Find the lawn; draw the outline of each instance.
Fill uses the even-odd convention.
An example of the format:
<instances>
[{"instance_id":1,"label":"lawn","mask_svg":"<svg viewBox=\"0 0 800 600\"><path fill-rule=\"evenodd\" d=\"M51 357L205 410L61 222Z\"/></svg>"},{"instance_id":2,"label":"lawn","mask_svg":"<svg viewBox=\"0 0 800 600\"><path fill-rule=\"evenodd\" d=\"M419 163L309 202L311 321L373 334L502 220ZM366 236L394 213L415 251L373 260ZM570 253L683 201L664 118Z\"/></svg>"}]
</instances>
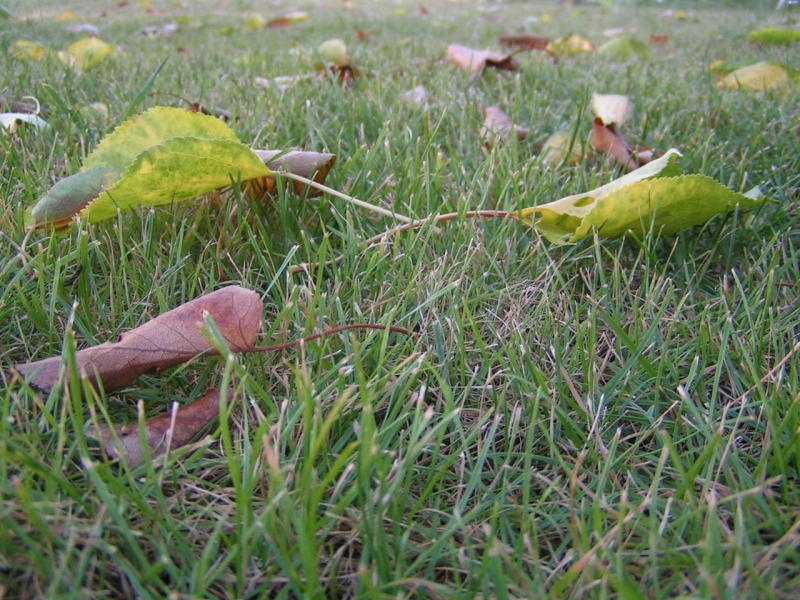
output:
<instances>
[{"instance_id":1,"label":"lawn","mask_svg":"<svg viewBox=\"0 0 800 600\"><path fill-rule=\"evenodd\" d=\"M717 59L746 64L768 59L800 70L799 46L749 44L747 32L767 26L798 27L800 9L775 12L773 2L598 3L338 0L323 1L5 2L14 16L0 21L0 113L15 101L38 102L49 127L0 133L0 598L797 598L800 590L800 83L764 92L719 89L708 66ZM516 210L593 189L625 171L588 146L593 92L627 94L636 107L623 132L635 145L682 152L681 166L743 192L758 184L774 202L750 212L734 211L674 235L651 233L557 245L511 219L463 219L403 232L376 248L362 243L398 222L327 195L312 198L281 191L273 200L253 200L237 185L187 202L127 210L101 223L77 222L65 230L26 229L25 212L57 181L79 170L85 156L124 119L154 106L222 108L239 138L254 148L331 152L339 157L325 183L338 191L413 218L476 209ZM108 393L79 380L74 364L75 350L110 340L185 302L232 283L256 291L265 304L261 344L284 342L340 325L366 323L407 328L411 335L379 330L343 332L277 352L200 357ZM87 433L92 423L132 423L197 399L211 387L226 390L221 413L190 444L137 466L109 458ZM488 69L475 80L445 58L448 43L499 50L499 35L524 33L555 38L571 32L601 45L610 35L629 34L647 43L651 56L617 60L594 52L555 60L542 51L519 53L517 73ZM56 59L19 59L8 51L22 37L59 51L86 34L73 29L89 23L119 52L80 74ZM11 365L63 355L63 377L50 393L34 389L12 372ZM359 76L345 87L334 74L316 72L320 42L341 37ZM530 133L485 146L480 134L484 107L496 104ZM557 130L585 152L575 164L546 164L540 147ZM295 10L308 16L283 28L263 24ZM413 103L402 95L422 84L430 94L426 104Z\"/></svg>"}]
</instances>

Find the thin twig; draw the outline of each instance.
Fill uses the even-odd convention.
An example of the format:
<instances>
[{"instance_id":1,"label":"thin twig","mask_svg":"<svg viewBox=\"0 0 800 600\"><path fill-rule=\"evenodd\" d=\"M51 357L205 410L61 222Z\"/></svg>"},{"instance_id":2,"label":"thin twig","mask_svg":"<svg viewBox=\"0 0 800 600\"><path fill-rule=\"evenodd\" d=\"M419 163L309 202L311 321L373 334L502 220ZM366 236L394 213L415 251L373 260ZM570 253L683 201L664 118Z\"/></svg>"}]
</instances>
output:
<instances>
[{"instance_id":1,"label":"thin twig","mask_svg":"<svg viewBox=\"0 0 800 600\"><path fill-rule=\"evenodd\" d=\"M361 329L385 330L406 335L412 335L411 331L401 327L376 324L362 323L339 326L298 339L273 345L265 346L259 346L242 350L247 353L256 352L267 352L278 351L294 347L314 340L319 338L349 330Z\"/></svg>"},{"instance_id":2,"label":"thin twig","mask_svg":"<svg viewBox=\"0 0 800 600\"><path fill-rule=\"evenodd\" d=\"M297 174L286 171L277 171L276 174L282 177L303 183L309 186L344 200L350 203L360 207L382 215L394 218L405 223L414 223L415 221L409 217L401 214L361 200L345 194L327 186Z\"/></svg>"}]
</instances>

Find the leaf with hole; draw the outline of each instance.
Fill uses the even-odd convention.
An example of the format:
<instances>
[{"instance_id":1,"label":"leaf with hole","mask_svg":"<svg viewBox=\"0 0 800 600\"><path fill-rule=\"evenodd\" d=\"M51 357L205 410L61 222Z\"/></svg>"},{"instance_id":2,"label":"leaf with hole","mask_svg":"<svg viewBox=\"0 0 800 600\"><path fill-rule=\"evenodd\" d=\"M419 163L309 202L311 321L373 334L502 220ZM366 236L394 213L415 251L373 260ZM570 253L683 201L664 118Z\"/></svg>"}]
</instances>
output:
<instances>
[{"instance_id":1,"label":"leaf with hole","mask_svg":"<svg viewBox=\"0 0 800 600\"><path fill-rule=\"evenodd\" d=\"M728 212L738 208L747 209L763 204L766 200L756 188L745 194L738 193L704 175L681 175L677 162L680 155L676 150L670 150L662 157L603 186L591 191L566 197L553 202L521 210L511 216L535 228L549 241L559 244L576 242L596 232L603 237L618 237L630 232L643 234L649 231L667 234L704 223L716 215Z\"/></svg>"}]
</instances>

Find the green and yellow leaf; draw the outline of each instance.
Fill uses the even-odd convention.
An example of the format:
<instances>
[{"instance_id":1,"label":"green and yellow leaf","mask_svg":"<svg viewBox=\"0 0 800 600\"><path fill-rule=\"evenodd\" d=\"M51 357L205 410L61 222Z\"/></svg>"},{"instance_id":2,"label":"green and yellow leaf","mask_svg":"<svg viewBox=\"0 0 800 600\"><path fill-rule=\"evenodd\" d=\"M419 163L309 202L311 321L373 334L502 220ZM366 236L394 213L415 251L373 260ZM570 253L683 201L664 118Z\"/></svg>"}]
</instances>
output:
<instances>
[{"instance_id":1,"label":"green and yellow leaf","mask_svg":"<svg viewBox=\"0 0 800 600\"><path fill-rule=\"evenodd\" d=\"M703 175L680 175L677 162L680 155L676 150L670 150L667 154L643 167L590 192L569 196L553 202L519 211L514 217L535 228L548 240L558 244L573 243L590 235L594 230L604 237L618 237L630 232L641 234L651 231L668 234L705 222L716 215L731 211L738 207L747 209L765 202L757 189L742 195Z\"/></svg>"},{"instance_id":2,"label":"green and yellow leaf","mask_svg":"<svg viewBox=\"0 0 800 600\"><path fill-rule=\"evenodd\" d=\"M172 138L185 137L239 141L235 133L222 121L215 117L182 109L169 107L154 107L142 114L130 118L105 137L90 155L84 161L83 170L101 166L113 167L122 170L127 169L139 154Z\"/></svg>"},{"instance_id":3,"label":"green and yellow leaf","mask_svg":"<svg viewBox=\"0 0 800 600\"><path fill-rule=\"evenodd\" d=\"M182 201L229 185L233 182L266 176L271 173L264 163L249 147L235 140L207 139L192 137L176 137L142 151L117 182L88 205L81 214L93 222L116 216L118 211L143 206L157 206Z\"/></svg>"}]
</instances>

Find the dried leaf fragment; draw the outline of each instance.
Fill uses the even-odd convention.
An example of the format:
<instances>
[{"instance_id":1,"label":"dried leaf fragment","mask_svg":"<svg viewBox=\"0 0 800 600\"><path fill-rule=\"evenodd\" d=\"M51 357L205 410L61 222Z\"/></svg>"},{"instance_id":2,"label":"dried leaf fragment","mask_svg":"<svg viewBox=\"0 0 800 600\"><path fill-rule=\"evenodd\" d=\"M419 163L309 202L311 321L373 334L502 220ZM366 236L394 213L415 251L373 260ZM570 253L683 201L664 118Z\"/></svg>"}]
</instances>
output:
<instances>
[{"instance_id":1,"label":"dried leaf fragment","mask_svg":"<svg viewBox=\"0 0 800 600\"><path fill-rule=\"evenodd\" d=\"M501 109L499 105L494 105L486 108L484 112L485 118L481 131L481 137L488 143L500 139L506 139L512 135L520 140L524 140L529 133L529 129L514 124L509 116Z\"/></svg>"},{"instance_id":2,"label":"dried leaf fragment","mask_svg":"<svg viewBox=\"0 0 800 600\"><path fill-rule=\"evenodd\" d=\"M148 419L142 425L144 429L144 440L147 450L142 443L142 433L139 422L118 426L108 425L100 425L92 427L86 432L88 436L98 440L107 454L114 459L122 459L130 465L135 466L142 464L147 456L157 457L170 449L178 448L187 444L205 427L219 415L220 405L220 389L212 389L199 399L187 405L181 406L174 402L170 411Z\"/></svg>"},{"instance_id":3,"label":"dried leaf fragment","mask_svg":"<svg viewBox=\"0 0 800 600\"><path fill-rule=\"evenodd\" d=\"M228 286L195 299L156 317L144 324L122 335L118 342L108 342L78 351L75 355L76 367L81 376L94 384L101 384L107 391L125 386L145 372L164 369L190 360L200 355L217 353L215 348L204 333L206 323L209 318L213 320L225 341L233 351L253 350L255 338L261 327L263 305L258 293L239 286ZM59 355L35 362L15 365L14 369L34 387L48 391L60 381L63 363Z\"/></svg>"},{"instance_id":4,"label":"dried leaf fragment","mask_svg":"<svg viewBox=\"0 0 800 600\"><path fill-rule=\"evenodd\" d=\"M639 166L633 156L631 147L618 131L613 123L608 125L604 124L602 119L598 117L593 120L591 139L591 143L595 150L610 157L630 170L634 170Z\"/></svg>"},{"instance_id":5,"label":"dried leaf fragment","mask_svg":"<svg viewBox=\"0 0 800 600\"><path fill-rule=\"evenodd\" d=\"M546 37L529 35L506 35L500 37L499 41L501 46L523 50L535 50L546 51L552 39Z\"/></svg>"},{"instance_id":6,"label":"dried leaf fragment","mask_svg":"<svg viewBox=\"0 0 800 600\"><path fill-rule=\"evenodd\" d=\"M317 183L324 183L326 176L337 160L336 155L306 151L291 151L286 153L276 150L255 150L255 153L275 175L248 180L244 185L245 192L252 198L259 199L275 193L277 184L276 177L283 170L312 180ZM299 181L293 181L293 189L298 195L306 193L312 196L319 196L322 192Z\"/></svg>"},{"instance_id":7,"label":"dried leaf fragment","mask_svg":"<svg viewBox=\"0 0 800 600\"><path fill-rule=\"evenodd\" d=\"M584 53L593 52L596 48L594 44L588 40L576 34L572 34L555 39L548 44L546 51L552 55L558 57L571 56Z\"/></svg>"},{"instance_id":8,"label":"dried leaf fragment","mask_svg":"<svg viewBox=\"0 0 800 600\"><path fill-rule=\"evenodd\" d=\"M464 69L469 70L472 74L470 83L474 82L486 67L496 68L502 70L517 71L519 67L517 63L512 56L487 50L477 50L458 44L450 44L447 49L447 58L456 65Z\"/></svg>"}]
</instances>

